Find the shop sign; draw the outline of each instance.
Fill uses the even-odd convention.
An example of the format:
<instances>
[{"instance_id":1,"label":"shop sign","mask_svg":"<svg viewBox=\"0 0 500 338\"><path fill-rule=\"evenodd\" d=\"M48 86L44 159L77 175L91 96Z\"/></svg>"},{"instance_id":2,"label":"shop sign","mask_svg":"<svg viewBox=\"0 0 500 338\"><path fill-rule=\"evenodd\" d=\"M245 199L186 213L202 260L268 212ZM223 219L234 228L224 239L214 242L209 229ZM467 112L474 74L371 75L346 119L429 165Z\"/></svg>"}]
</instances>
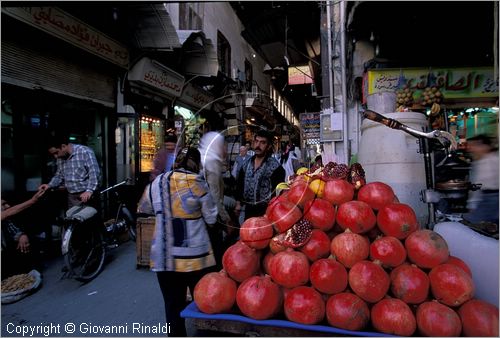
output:
<instances>
[{"instance_id":1,"label":"shop sign","mask_svg":"<svg viewBox=\"0 0 500 338\"><path fill-rule=\"evenodd\" d=\"M316 113L300 113L300 124L303 132L303 136L306 140L309 139L320 139L320 112Z\"/></svg>"},{"instance_id":2,"label":"shop sign","mask_svg":"<svg viewBox=\"0 0 500 338\"><path fill-rule=\"evenodd\" d=\"M308 84L313 83L313 79L311 71L309 65L304 65L306 66L290 66L288 69L288 84L291 85Z\"/></svg>"},{"instance_id":3,"label":"shop sign","mask_svg":"<svg viewBox=\"0 0 500 338\"><path fill-rule=\"evenodd\" d=\"M180 97L184 83L184 77L172 70L156 61L150 59L146 57L141 58L128 73L128 81L137 82L153 88L171 97Z\"/></svg>"},{"instance_id":4,"label":"shop sign","mask_svg":"<svg viewBox=\"0 0 500 338\"><path fill-rule=\"evenodd\" d=\"M197 108L205 108L213 102L215 98L212 94L198 87L193 85L192 83L188 83L185 87L179 100L190 106Z\"/></svg>"},{"instance_id":5,"label":"shop sign","mask_svg":"<svg viewBox=\"0 0 500 338\"><path fill-rule=\"evenodd\" d=\"M422 90L431 86L438 86L445 99L450 98L493 97L498 97L498 79L495 79L493 68L486 68L447 68L425 69L394 69L372 70L368 71L368 95L383 92L394 92L402 87L401 83L407 84L409 88L414 90L414 97L418 99Z\"/></svg>"},{"instance_id":6,"label":"shop sign","mask_svg":"<svg viewBox=\"0 0 500 338\"><path fill-rule=\"evenodd\" d=\"M56 7L2 7L2 12L54 36L96 55L121 67L128 68L129 60L129 54L127 48L104 34Z\"/></svg>"}]
</instances>

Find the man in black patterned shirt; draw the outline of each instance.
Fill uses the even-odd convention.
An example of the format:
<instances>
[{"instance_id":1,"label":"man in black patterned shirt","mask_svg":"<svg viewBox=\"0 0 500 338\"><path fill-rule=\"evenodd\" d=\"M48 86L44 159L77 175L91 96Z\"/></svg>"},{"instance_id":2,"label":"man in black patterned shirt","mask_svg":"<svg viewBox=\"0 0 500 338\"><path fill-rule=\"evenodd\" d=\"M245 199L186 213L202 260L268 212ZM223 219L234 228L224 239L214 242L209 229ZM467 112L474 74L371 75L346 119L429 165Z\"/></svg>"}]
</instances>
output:
<instances>
[{"instance_id":1,"label":"man in black patterned shirt","mask_svg":"<svg viewBox=\"0 0 500 338\"><path fill-rule=\"evenodd\" d=\"M261 129L254 135L253 148L255 153L242 167L238 175L238 182L236 186L236 201L235 213L238 215L243 206L245 211L244 219L260 216L264 215L267 207L268 203L275 193L275 189L277 185L285 180L285 171L278 161L272 156L273 137L268 131Z\"/></svg>"}]
</instances>

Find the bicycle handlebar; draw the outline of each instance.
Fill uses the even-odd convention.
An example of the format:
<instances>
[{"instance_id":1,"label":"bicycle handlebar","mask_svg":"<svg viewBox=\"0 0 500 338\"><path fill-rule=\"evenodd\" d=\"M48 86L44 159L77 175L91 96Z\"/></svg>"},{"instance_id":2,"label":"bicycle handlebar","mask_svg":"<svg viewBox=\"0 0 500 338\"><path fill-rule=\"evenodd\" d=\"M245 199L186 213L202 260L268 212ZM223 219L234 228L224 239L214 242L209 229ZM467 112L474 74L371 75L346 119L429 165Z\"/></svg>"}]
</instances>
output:
<instances>
[{"instance_id":1,"label":"bicycle handlebar","mask_svg":"<svg viewBox=\"0 0 500 338\"><path fill-rule=\"evenodd\" d=\"M126 178L125 180L116 184L105 189L100 191L100 193L101 195L107 192L127 183L131 180L130 178Z\"/></svg>"}]
</instances>

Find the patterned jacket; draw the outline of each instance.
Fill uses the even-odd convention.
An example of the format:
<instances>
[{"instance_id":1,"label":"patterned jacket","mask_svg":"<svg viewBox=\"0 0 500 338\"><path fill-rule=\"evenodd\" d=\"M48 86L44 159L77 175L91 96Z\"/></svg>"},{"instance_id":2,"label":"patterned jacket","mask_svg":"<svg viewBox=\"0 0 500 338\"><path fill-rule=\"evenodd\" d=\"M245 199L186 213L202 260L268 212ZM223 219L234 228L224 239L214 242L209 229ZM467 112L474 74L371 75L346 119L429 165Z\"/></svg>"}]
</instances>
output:
<instances>
[{"instance_id":1,"label":"patterned jacket","mask_svg":"<svg viewBox=\"0 0 500 338\"><path fill-rule=\"evenodd\" d=\"M216 264L207 230L207 224L215 224L217 215L217 207L212 197L208 192L208 187L202 176L180 169L159 175L150 185L153 211L156 216L156 223L151 246L150 265L152 271L168 271L187 272L201 270Z\"/></svg>"}]
</instances>

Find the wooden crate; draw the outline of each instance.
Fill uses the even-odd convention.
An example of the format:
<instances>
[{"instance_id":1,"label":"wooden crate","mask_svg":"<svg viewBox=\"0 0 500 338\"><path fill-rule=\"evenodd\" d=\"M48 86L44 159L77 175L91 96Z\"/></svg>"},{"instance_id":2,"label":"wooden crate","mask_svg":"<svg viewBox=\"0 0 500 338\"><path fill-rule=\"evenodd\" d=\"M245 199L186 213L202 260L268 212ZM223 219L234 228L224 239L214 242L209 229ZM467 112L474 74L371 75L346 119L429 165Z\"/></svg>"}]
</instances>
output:
<instances>
[{"instance_id":1,"label":"wooden crate","mask_svg":"<svg viewBox=\"0 0 500 338\"><path fill-rule=\"evenodd\" d=\"M151 242L155 227L155 222L156 218L154 216L150 217L143 217L137 218L136 226L137 236L136 243L137 263L137 267L145 266L149 268L149 260L150 256Z\"/></svg>"}]
</instances>

